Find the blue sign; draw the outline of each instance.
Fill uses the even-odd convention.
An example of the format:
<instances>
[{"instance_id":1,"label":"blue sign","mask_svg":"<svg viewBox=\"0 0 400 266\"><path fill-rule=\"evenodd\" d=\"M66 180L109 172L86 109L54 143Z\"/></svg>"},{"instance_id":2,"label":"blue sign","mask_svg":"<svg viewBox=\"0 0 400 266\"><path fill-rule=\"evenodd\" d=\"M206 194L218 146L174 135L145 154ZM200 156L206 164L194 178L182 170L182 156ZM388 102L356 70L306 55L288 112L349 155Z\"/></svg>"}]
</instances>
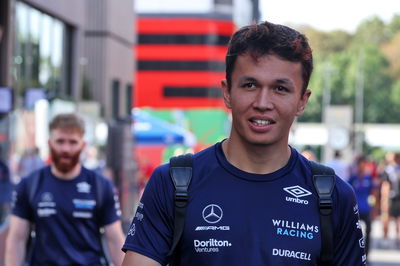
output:
<instances>
[{"instance_id":1,"label":"blue sign","mask_svg":"<svg viewBox=\"0 0 400 266\"><path fill-rule=\"evenodd\" d=\"M0 87L0 113L6 113L10 112L13 108L13 90L10 88L4 87Z\"/></svg>"}]
</instances>

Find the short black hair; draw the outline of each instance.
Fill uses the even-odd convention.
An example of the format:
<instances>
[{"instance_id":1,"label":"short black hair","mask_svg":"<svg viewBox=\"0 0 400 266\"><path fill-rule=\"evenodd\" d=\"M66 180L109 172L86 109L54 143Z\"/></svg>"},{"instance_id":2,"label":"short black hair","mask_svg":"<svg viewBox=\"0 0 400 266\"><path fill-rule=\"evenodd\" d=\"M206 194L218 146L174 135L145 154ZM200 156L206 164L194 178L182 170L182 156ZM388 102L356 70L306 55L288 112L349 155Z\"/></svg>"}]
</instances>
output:
<instances>
[{"instance_id":1,"label":"short black hair","mask_svg":"<svg viewBox=\"0 0 400 266\"><path fill-rule=\"evenodd\" d=\"M285 60L293 62L300 62L302 66L303 87L302 90L303 94L306 92L313 68L313 62L312 51L307 39L306 36L291 28L283 25L275 24L266 21L258 24L255 24L243 27L236 32L231 38L228 45L228 50L226 56L226 79L228 88L231 89L231 82L232 74L237 57L247 53L256 59L265 55L276 55Z\"/></svg>"}]
</instances>

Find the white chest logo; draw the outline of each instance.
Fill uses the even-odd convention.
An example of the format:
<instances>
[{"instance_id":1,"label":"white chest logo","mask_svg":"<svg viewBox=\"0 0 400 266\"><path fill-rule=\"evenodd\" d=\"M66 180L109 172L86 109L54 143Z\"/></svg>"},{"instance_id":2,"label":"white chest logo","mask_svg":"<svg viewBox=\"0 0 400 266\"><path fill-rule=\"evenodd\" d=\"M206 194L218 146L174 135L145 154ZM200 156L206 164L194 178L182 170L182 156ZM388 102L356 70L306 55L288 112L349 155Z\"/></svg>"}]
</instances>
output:
<instances>
[{"instance_id":1,"label":"white chest logo","mask_svg":"<svg viewBox=\"0 0 400 266\"><path fill-rule=\"evenodd\" d=\"M221 208L218 205L214 204L210 204L203 209L202 215L204 220L209 223L212 224L219 222L222 218L223 216L223 212Z\"/></svg>"},{"instance_id":2,"label":"white chest logo","mask_svg":"<svg viewBox=\"0 0 400 266\"><path fill-rule=\"evenodd\" d=\"M286 201L291 202L293 202L299 204L307 205L309 204L308 200L304 199L300 199L300 198L308 196L312 194L311 192L297 185L295 186L294 186L283 188L284 191L295 197L290 197L286 196Z\"/></svg>"},{"instance_id":3,"label":"white chest logo","mask_svg":"<svg viewBox=\"0 0 400 266\"><path fill-rule=\"evenodd\" d=\"M86 182L81 182L77 184L77 191L81 193L90 193L91 189L91 185Z\"/></svg>"},{"instance_id":4,"label":"white chest logo","mask_svg":"<svg viewBox=\"0 0 400 266\"><path fill-rule=\"evenodd\" d=\"M293 196L297 198L302 197L304 197L312 194L312 193L305 189L297 185L297 186L288 187L284 188L284 190Z\"/></svg>"},{"instance_id":5,"label":"white chest logo","mask_svg":"<svg viewBox=\"0 0 400 266\"><path fill-rule=\"evenodd\" d=\"M41 196L41 201L44 202L52 202L53 200L53 195L49 192L44 192Z\"/></svg>"}]
</instances>

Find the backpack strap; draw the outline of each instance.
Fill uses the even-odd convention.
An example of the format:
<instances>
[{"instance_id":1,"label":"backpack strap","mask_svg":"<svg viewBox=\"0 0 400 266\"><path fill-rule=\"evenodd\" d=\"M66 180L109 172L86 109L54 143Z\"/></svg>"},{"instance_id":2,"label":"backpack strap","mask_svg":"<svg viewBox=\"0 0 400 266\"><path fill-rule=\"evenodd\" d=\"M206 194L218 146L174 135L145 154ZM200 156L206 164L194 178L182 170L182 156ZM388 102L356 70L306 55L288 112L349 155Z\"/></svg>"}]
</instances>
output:
<instances>
[{"instance_id":1,"label":"backpack strap","mask_svg":"<svg viewBox=\"0 0 400 266\"><path fill-rule=\"evenodd\" d=\"M94 173L94 176L96 188L96 210L99 211L100 211L103 206L104 197L103 196L104 186L102 178L103 177L96 173Z\"/></svg>"},{"instance_id":2,"label":"backpack strap","mask_svg":"<svg viewBox=\"0 0 400 266\"><path fill-rule=\"evenodd\" d=\"M92 170L89 171L94 175L95 191L95 196L96 200L95 213L96 221L99 226L100 227L99 222L101 211L104 206L104 196L105 182L103 179L104 177L100 174ZM104 265L111 265L110 263L111 259L109 251L104 234L104 227L99 228L99 242L101 250L101 264Z\"/></svg>"},{"instance_id":3,"label":"backpack strap","mask_svg":"<svg viewBox=\"0 0 400 266\"><path fill-rule=\"evenodd\" d=\"M45 168L41 168L41 169L34 171L30 177L29 177L30 179L28 181L28 190L29 188L28 195L29 203L32 207L34 202L34 200L33 202L36 193L43 178L43 173L45 170Z\"/></svg>"},{"instance_id":4,"label":"backpack strap","mask_svg":"<svg viewBox=\"0 0 400 266\"><path fill-rule=\"evenodd\" d=\"M33 209L34 203L34 198L44 177L44 172L46 168L45 167L40 169L36 170L29 176L27 180L28 192L28 201L31 208ZM26 249L25 260L26 262L30 262L33 255L33 251L35 244L36 240L35 233L35 225L32 221L30 224L30 231L28 239L26 243Z\"/></svg>"},{"instance_id":5,"label":"backpack strap","mask_svg":"<svg viewBox=\"0 0 400 266\"><path fill-rule=\"evenodd\" d=\"M329 265L333 258L334 243L333 238L333 229L332 212L333 206L332 193L335 186L335 173L333 169L310 160L312 170L313 178L313 182L318 194L319 198L319 211L321 231L321 250L320 259L323 265Z\"/></svg>"},{"instance_id":6,"label":"backpack strap","mask_svg":"<svg viewBox=\"0 0 400 266\"><path fill-rule=\"evenodd\" d=\"M170 160L170 176L173 182L175 187L174 206L174 212L175 216L174 221L174 228L173 243L168 255L171 256L176 248L179 242L184 229L186 210L188 199L188 189L192 176L192 160L193 155L191 153L173 157Z\"/></svg>"}]
</instances>

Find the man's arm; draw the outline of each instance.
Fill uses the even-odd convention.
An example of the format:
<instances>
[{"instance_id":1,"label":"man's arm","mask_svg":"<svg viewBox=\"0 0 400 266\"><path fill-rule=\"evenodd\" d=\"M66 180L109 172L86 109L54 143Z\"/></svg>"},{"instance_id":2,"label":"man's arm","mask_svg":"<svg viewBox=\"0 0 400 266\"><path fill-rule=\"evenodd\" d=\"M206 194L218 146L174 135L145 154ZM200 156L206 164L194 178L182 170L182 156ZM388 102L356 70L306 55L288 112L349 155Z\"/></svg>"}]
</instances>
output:
<instances>
[{"instance_id":1,"label":"man's arm","mask_svg":"<svg viewBox=\"0 0 400 266\"><path fill-rule=\"evenodd\" d=\"M12 214L10 220L10 225L8 234L6 242L5 259L5 266L17 266L22 265L26 256L26 245L27 241L30 231L30 222L27 220L18 217Z\"/></svg>"},{"instance_id":2,"label":"man's arm","mask_svg":"<svg viewBox=\"0 0 400 266\"><path fill-rule=\"evenodd\" d=\"M122 265L123 266L161 266L161 264L154 260L138 253L131 251L127 251L124 258Z\"/></svg>"},{"instance_id":3,"label":"man's arm","mask_svg":"<svg viewBox=\"0 0 400 266\"><path fill-rule=\"evenodd\" d=\"M107 244L108 249L110 253L112 261L114 265L121 265L123 258L124 253L120 250L124 242L124 235L122 230L121 221L118 220L104 227L105 233L105 237Z\"/></svg>"},{"instance_id":4,"label":"man's arm","mask_svg":"<svg viewBox=\"0 0 400 266\"><path fill-rule=\"evenodd\" d=\"M334 211L333 216L335 228L334 229L334 239L335 243L334 248L334 257L331 265L344 265L361 266L366 265L365 244L359 219L359 213L357 201L355 193L349 184L339 178L340 179L336 179L336 188L334 192L337 200L334 203Z\"/></svg>"}]
</instances>

